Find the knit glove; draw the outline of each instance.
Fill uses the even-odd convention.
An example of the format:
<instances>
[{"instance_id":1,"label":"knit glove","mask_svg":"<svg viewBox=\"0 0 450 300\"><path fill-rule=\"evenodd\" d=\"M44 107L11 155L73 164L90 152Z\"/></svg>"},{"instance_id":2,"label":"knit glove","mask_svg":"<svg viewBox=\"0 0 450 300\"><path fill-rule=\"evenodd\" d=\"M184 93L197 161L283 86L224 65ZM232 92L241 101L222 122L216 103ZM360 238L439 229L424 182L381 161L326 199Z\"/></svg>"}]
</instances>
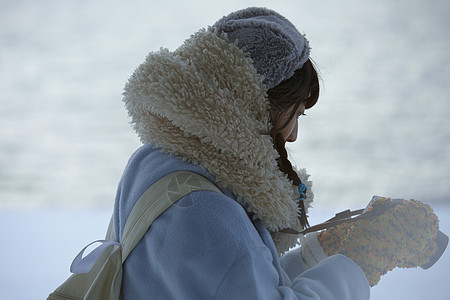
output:
<instances>
[{"instance_id":1,"label":"knit glove","mask_svg":"<svg viewBox=\"0 0 450 300\"><path fill-rule=\"evenodd\" d=\"M396 267L411 268L425 264L436 253L436 237L438 230L438 219L430 206L415 200L399 200L375 196L371 202L365 212L375 209L387 209L384 213L374 218L357 220L353 223L346 223L335 226L318 233L309 234L301 239L302 248L301 253L306 264L310 266L328 256L336 254L344 254L360 266L364 272L371 287L379 283L380 277Z\"/></svg>"}]
</instances>

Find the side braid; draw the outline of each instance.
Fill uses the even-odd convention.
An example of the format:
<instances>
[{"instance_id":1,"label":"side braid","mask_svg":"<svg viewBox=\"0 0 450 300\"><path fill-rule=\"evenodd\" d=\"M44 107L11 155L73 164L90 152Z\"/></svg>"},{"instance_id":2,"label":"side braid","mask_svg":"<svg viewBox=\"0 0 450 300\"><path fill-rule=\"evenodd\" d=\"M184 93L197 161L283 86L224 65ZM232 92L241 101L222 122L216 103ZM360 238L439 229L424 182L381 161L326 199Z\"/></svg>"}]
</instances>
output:
<instances>
[{"instance_id":1,"label":"side braid","mask_svg":"<svg viewBox=\"0 0 450 300\"><path fill-rule=\"evenodd\" d=\"M266 92L269 99L271 107L271 114L273 127L270 133L275 148L280 156L277 161L279 169L292 181L294 185L299 186L303 183L297 174L293 169L291 162L289 161L287 152L285 148L285 140L281 132L289 123L291 119L295 117L295 113L302 102L306 103L304 108L308 109L314 106L318 100L320 89L317 71L315 69L311 59L308 59L300 69L296 70L291 78L287 79ZM304 228L309 227L304 201L300 200L298 202L300 223ZM280 119L282 115L288 113L288 118L280 124Z\"/></svg>"},{"instance_id":2,"label":"side braid","mask_svg":"<svg viewBox=\"0 0 450 300\"><path fill-rule=\"evenodd\" d=\"M280 155L277 160L278 166L281 171L286 174L289 179L292 180L294 185L299 186L302 182L297 173L293 169L291 162L289 161L287 152L285 148L285 142L284 138L281 133L277 132L272 136L274 147ZM303 228L309 227L309 223L308 223L304 201L298 201L298 205L300 213L299 218L301 224Z\"/></svg>"}]
</instances>

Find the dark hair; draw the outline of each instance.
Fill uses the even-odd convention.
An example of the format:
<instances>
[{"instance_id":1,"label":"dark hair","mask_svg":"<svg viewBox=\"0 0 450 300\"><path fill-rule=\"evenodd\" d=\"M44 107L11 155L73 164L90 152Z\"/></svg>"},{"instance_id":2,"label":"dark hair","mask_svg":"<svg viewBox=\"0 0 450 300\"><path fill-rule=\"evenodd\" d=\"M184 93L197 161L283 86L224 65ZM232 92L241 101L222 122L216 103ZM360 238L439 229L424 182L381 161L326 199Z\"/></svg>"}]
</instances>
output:
<instances>
[{"instance_id":1,"label":"dark hair","mask_svg":"<svg viewBox=\"0 0 450 300\"><path fill-rule=\"evenodd\" d=\"M275 114L275 118L271 122L276 125L281 116L293 108L287 121L280 126L274 126L270 132L275 148L280 156L277 161L279 169L286 174L289 179L292 180L294 185L298 186L302 183L296 172L294 171L291 163L288 159L288 155L285 146L285 140L281 132L288 124L291 119L295 117L296 112L300 104L306 102L306 109L313 107L316 103L319 97L319 82L317 73L310 59L305 63L300 69L296 70L293 76L271 89L267 91L268 97L270 101L271 109ZM303 200L298 202L300 213L300 222L304 229L309 226Z\"/></svg>"}]
</instances>

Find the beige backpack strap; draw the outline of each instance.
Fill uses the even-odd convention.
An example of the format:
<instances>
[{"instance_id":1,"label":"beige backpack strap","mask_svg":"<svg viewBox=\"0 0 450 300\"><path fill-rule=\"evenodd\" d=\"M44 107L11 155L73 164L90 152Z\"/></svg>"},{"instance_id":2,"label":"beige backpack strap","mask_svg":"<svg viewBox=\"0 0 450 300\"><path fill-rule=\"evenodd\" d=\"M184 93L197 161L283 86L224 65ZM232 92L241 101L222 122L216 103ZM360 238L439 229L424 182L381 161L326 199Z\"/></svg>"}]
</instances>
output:
<instances>
[{"instance_id":1,"label":"beige backpack strap","mask_svg":"<svg viewBox=\"0 0 450 300\"><path fill-rule=\"evenodd\" d=\"M110 241L114 241L116 240L115 237L114 218L114 213L113 213L110 220L106 235L105 240Z\"/></svg>"},{"instance_id":2,"label":"beige backpack strap","mask_svg":"<svg viewBox=\"0 0 450 300\"><path fill-rule=\"evenodd\" d=\"M209 180L199 174L187 171L176 171L165 176L152 185L144 192L135 205L129 216L124 228L121 241L122 249L122 262L124 262L130 253L138 243L150 226L153 221L174 203L184 196L194 191L203 190L208 190L221 193L220 189ZM114 232L114 227L111 231Z\"/></svg>"}]
</instances>

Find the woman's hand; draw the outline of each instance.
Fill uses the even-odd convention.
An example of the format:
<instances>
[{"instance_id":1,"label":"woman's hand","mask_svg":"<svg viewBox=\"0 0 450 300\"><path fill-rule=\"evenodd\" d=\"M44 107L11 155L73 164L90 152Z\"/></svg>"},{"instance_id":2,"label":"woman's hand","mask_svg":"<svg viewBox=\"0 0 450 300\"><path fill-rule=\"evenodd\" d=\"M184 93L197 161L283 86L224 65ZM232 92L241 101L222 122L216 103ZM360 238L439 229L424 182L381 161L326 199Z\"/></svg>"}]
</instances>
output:
<instances>
[{"instance_id":1,"label":"woman's hand","mask_svg":"<svg viewBox=\"0 0 450 300\"><path fill-rule=\"evenodd\" d=\"M389 198L377 197L372 202L367 210L371 210L379 206L387 206L391 208L377 218L360 220L353 223L342 224L328 229L318 234L318 240L326 255L343 254L355 261L363 270L371 286L375 285L380 281L380 277L396 267L411 268L425 264L436 251L436 237L438 230L438 219L430 206L415 200L393 200Z\"/></svg>"}]
</instances>

